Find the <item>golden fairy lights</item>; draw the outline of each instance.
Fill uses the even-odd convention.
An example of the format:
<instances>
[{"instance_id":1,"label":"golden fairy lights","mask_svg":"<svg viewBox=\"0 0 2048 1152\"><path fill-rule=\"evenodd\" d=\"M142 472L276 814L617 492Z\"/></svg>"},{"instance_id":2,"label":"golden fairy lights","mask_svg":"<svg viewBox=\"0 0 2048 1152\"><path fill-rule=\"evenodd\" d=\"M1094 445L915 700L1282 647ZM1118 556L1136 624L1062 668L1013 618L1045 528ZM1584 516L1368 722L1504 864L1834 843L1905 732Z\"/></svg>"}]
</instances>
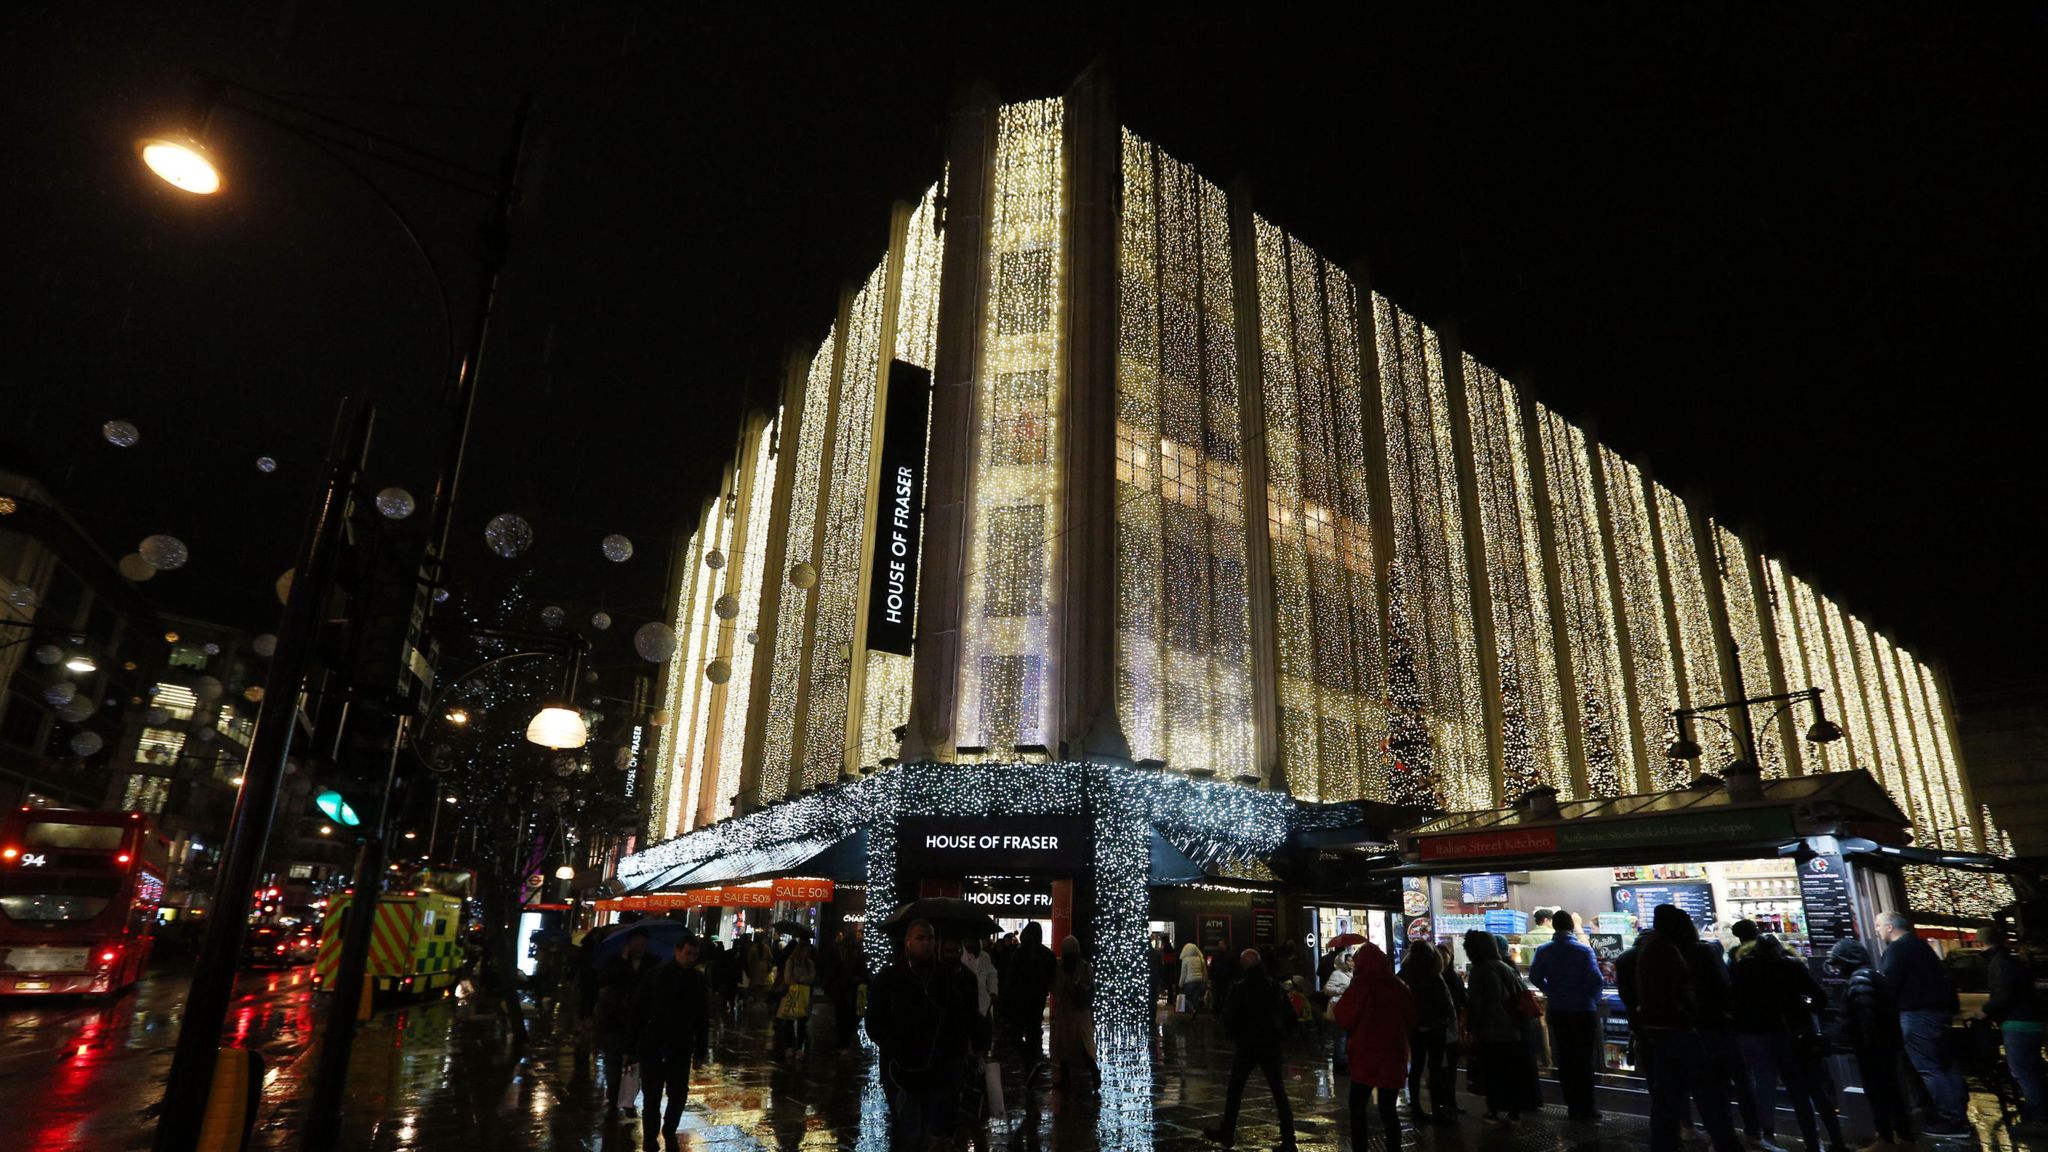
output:
<instances>
[{"instance_id":1,"label":"golden fairy lights","mask_svg":"<svg viewBox=\"0 0 2048 1152\"><path fill-rule=\"evenodd\" d=\"M721 623L721 650L731 667L730 681L720 688L724 696L715 767L707 782L715 789L696 804L714 820L730 816L740 777L760 623L760 608L776 471L773 424L765 418L758 418L745 458L743 492L744 523L734 529L739 542L724 567L726 591L737 597L738 615Z\"/></svg>"},{"instance_id":2,"label":"golden fairy lights","mask_svg":"<svg viewBox=\"0 0 2048 1152\"><path fill-rule=\"evenodd\" d=\"M999 113L992 170L995 186L990 219L977 411L961 643L962 660L957 742L1004 750L1015 744L1043 743L1048 737L1055 656L1051 626L1056 585L1053 577L1060 540L1060 305L1063 207L1062 102L1056 99L1003 106Z\"/></svg>"},{"instance_id":3,"label":"golden fairy lights","mask_svg":"<svg viewBox=\"0 0 2048 1152\"><path fill-rule=\"evenodd\" d=\"M1764 642L1760 612L1761 602L1752 580L1747 547L1738 535L1718 523L1712 527L1718 558L1723 599L1743 681L1735 687L1732 698L1771 695L1770 654ZM1761 773L1769 778L1786 775L1786 753L1776 731L1766 723L1775 706L1758 706L1749 710L1756 746L1754 751Z\"/></svg>"},{"instance_id":4,"label":"golden fairy lights","mask_svg":"<svg viewBox=\"0 0 2048 1152\"><path fill-rule=\"evenodd\" d=\"M1652 481L1651 486L1656 514L1659 559L1670 595L1670 612L1676 623L1673 637L1679 657L1677 661L1679 705L1689 708L1728 700L1720 668L1715 626L1706 583L1709 566L1701 563L1690 509L1670 490ZM1703 765L1725 765L1738 757L1726 730L1708 723L1695 727L1692 734L1706 752Z\"/></svg>"},{"instance_id":5,"label":"golden fairy lights","mask_svg":"<svg viewBox=\"0 0 2048 1152\"><path fill-rule=\"evenodd\" d=\"M1612 796L1634 791L1636 761L1629 735L1629 706L1623 690L1621 658L1614 611L1614 594L1608 579L1587 442L1582 431L1539 404L1537 408L1565 624L1575 684L1571 688L1579 709L1579 731L1587 796Z\"/></svg>"},{"instance_id":6,"label":"golden fairy lights","mask_svg":"<svg viewBox=\"0 0 2048 1152\"><path fill-rule=\"evenodd\" d=\"M1645 480L1638 468L1603 445L1599 451L1602 491L1608 514L1619 607L1636 704L1632 712L1633 734L1640 744L1644 777L1636 786L1647 791L1684 787L1691 775L1691 766L1662 754L1667 745L1664 716L1678 703L1677 676Z\"/></svg>"},{"instance_id":7,"label":"golden fairy lights","mask_svg":"<svg viewBox=\"0 0 2048 1152\"><path fill-rule=\"evenodd\" d=\"M816 588L803 589L790 582L787 571L774 574L781 584L772 657L769 669L769 692L758 774L760 796L768 800L787 793L793 769L801 779L801 762L795 754L802 689L800 671L803 653L810 640L805 627ZM805 379L787 516L782 528L786 543L785 569L811 563L818 517L818 494L832 394L832 370L838 336L836 330L829 334L813 358Z\"/></svg>"},{"instance_id":8,"label":"golden fairy lights","mask_svg":"<svg viewBox=\"0 0 2048 1152\"><path fill-rule=\"evenodd\" d=\"M1222 191L1128 132L1124 134L1116 447L1118 710L1134 755L1233 777L1253 771L1252 695L1243 470L1227 204Z\"/></svg>"},{"instance_id":9,"label":"golden fairy lights","mask_svg":"<svg viewBox=\"0 0 2048 1152\"><path fill-rule=\"evenodd\" d=\"M670 673L683 684L683 711L673 715L684 727L676 748L685 761L677 776L683 785L671 799L673 818L681 829L695 826L708 749L714 748L711 734L714 700L720 687L709 680L704 671L718 651L719 628L713 609L724 570L699 563L689 612L679 630L683 656L680 663L670 665ZM728 515L729 501L724 495L711 502L702 531L707 543L730 559L733 549L733 523ZM721 491L731 491L733 472L729 464Z\"/></svg>"}]
</instances>

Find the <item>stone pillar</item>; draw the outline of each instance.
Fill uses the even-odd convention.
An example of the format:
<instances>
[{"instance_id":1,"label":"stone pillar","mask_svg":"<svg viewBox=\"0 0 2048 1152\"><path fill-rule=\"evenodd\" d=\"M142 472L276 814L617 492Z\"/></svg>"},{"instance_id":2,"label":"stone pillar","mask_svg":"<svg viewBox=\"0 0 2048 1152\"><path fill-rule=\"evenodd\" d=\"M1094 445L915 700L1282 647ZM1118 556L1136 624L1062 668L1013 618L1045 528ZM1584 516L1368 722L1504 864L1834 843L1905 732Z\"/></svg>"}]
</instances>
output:
<instances>
[{"instance_id":1,"label":"stone pillar","mask_svg":"<svg viewBox=\"0 0 2048 1152\"><path fill-rule=\"evenodd\" d=\"M1524 443L1530 447L1529 458L1533 503L1538 523L1538 536L1558 672L1572 794L1583 797L1587 793L1588 775L1582 727L1583 721L1571 627L1565 607L1547 463L1537 406L1532 400L1522 406ZM1530 395L1526 374L1522 375L1524 396Z\"/></svg>"},{"instance_id":2,"label":"stone pillar","mask_svg":"<svg viewBox=\"0 0 2048 1152\"><path fill-rule=\"evenodd\" d=\"M1265 418L1260 301L1252 199L1249 183L1239 178L1228 189L1233 300L1243 473L1243 502L1247 542L1247 577L1255 765L1265 788L1290 791L1281 744L1277 683L1279 674Z\"/></svg>"},{"instance_id":3,"label":"stone pillar","mask_svg":"<svg viewBox=\"0 0 2048 1152\"><path fill-rule=\"evenodd\" d=\"M1488 762L1496 804L1506 804L1518 799L1505 791L1504 711L1500 682L1498 650L1483 527L1461 345L1456 326L1448 323L1439 329L1460 498L1461 518L1472 604Z\"/></svg>"},{"instance_id":4,"label":"stone pillar","mask_svg":"<svg viewBox=\"0 0 2048 1152\"><path fill-rule=\"evenodd\" d=\"M1622 684L1629 728L1630 745L1636 768L1635 792L1655 791L1648 736L1649 724L1636 682L1635 657L1627 600L1620 572L1609 485L1594 428L1586 428L1589 466L1597 495L1596 512L1602 546L1602 559L1612 596L1617 645L1621 661Z\"/></svg>"},{"instance_id":5,"label":"stone pillar","mask_svg":"<svg viewBox=\"0 0 2048 1152\"><path fill-rule=\"evenodd\" d=\"M974 416L974 378L982 335L987 233L992 191L990 172L997 121L995 92L985 84L976 86L950 122L947 141L947 175L943 198L944 249L942 262L928 469L919 590L918 628L910 717L901 757L907 763L952 757L955 740L967 543L965 532Z\"/></svg>"},{"instance_id":6,"label":"stone pillar","mask_svg":"<svg viewBox=\"0 0 2048 1152\"><path fill-rule=\"evenodd\" d=\"M752 678L746 712L746 735L735 813L761 802L760 777L775 639L778 630L780 598L793 591L787 583L787 539L783 530L769 532L764 552L757 629L760 638L756 650L759 670ZM775 456L772 465L774 488L771 507L770 525L786 525L794 479L794 463L800 430L808 357L793 349L786 364L779 425L773 441Z\"/></svg>"},{"instance_id":7,"label":"stone pillar","mask_svg":"<svg viewBox=\"0 0 2048 1152\"><path fill-rule=\"evenodd\" d=\"M1765 652L1756 657L1764 660L1769 694L1784 694L1816 685L1791 683L1780 654L1787 639L1778 635L1775 605L1779 590L1767 580L1761 549L1750 540L1746 550L1749 569L1746 576L1751 582L1760 622L1760 632ZM1781 709L1771 706L1779 712L1776 718L1777 734L1783 753L1788 776L1805 775L1803 758L1804 724L1810 722L1810 709L1795 706ZM1790 643L1797 645L1797 635L1790 638Z\"/></svg>"}]
</instances>

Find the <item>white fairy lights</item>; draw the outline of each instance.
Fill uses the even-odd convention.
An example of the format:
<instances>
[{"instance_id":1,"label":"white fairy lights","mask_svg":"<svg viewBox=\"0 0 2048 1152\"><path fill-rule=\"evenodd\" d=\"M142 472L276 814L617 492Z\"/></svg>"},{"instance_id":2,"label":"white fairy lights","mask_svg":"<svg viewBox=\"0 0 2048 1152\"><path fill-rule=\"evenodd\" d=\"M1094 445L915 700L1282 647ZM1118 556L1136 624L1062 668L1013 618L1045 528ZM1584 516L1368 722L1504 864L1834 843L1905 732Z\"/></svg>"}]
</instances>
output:
<instances>
[{"instance_id":1,"label":"white fairy lights","mask_svg":"<svg viewBox=\"0 0 2048 1152\"><path fill-rule=\"evenodd\" d=\"M1613 607L1614 597L1606 568L1586 438L1581 430L1539 404L1537 409L1560 582L1560 590L1576 683L1571 687L1579 703L1581 738L1588 796L1613 796L1634 791L1635 763L1628 736L1629 708L1622 690L1621 659Z\"/></svg>"},{"instance_id":2,"label":"white fairy lights","mask_svg":"<svg viewBox=\"0 0 2048 1152\"><path fill-rule=\"evenodd\" d=\"M792 772L801 773L801 760L795 755L796 723L800 702L800 660L810 638L806 633L807 608L817 588L802 589L785 581L779 598L772 658L769 665L769 692L758 778L760 799L775 798L787 793ZM825 434L833 384L832 367L838 335L836 330L829 334L813 358L806 378L786 521L780 528L786 543L786 563L790 566L810 562L818 514L817 500Z\"/></svg>"},{"instance_id":3,"label":"white fairy lights","mask_svg":"<svg viewBox=\"0 0 2048 1152\"><path fill-rule=\"evenodd\" d=\"M746 512L742 538L736 541L731 563L724 569L726 589L736 591L740 614L732 620L720 622L720 650L731 666L731 680L719 690L725 695L721 727L717 737L715 771L706 775L714 790L709 796L691 800L702 811L709 811L714 820L730 816L743 760L747 715L752 695L756 645L737 639L758 629L764 565L771 528L770 522L777 458L773 450L773 422L758 418L744 464L742 503Z\"/></svg>"},{"instance_id":4,"label":"white fairy lights","mask_svg":"<svg viewBox=\"0 0 2048 1152\"><path fill-rule=\"evenodd\" d=\"M1740 537L1721 524L1714 523L1712 529L1718 555L1721 583L1730 631L1736 646L1743 683L1734 687L1732 698L1767 695L1772 692L1768 651L1764 643L1760 612L1762 600L1751 579L1747 547ZM1758 706L1748 711L1756 745L1754 752L1760 770L1766 778L1786 775L1785 756L1776 732L1766 724L1774 706Z\"/></svg>"},{"instance_id":5,"label":"white fairy lights","mask_svg":"<svg viewBox=\"0 0 2048 1152\"><path fill-rule=\"evenodd\" d=\"M1643 475L1634 465L1602 445L1599 460L1619 584L1617 590L1625 619L1636 705L1635 718L1647 757L1645 784L1655 790L1683 787L1691 777L1690 764L1664 756L1666 715L1677 703L1676 672L1657 564L1657 547L1651 525Z\"/></svg>"}]
</instances>

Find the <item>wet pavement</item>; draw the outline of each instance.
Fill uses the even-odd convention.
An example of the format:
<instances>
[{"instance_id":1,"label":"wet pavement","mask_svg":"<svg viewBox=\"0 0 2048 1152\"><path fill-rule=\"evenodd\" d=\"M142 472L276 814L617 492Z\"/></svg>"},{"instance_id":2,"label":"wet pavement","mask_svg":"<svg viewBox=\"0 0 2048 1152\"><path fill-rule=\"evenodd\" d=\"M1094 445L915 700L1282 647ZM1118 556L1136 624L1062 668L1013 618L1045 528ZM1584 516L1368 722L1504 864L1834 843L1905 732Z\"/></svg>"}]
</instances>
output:
<instances>
[{"instance_id":1,"label":"wet pavement","mask_svg":"<svg viewBox=\"0 0 2048 1152\"><path fill-rule=\"evenodd\" d=\"M347 1152L397 1152L410 1149L629 1150L640 1148L638 1123L623 1114L608 1124L595 1070L571 1020L552 1007L530 1012L528 1044L515 1050L502 1021L453 999L381 1012L357 1040L339 1147ZM12 1131L0 1144L12 1152L147 1148L151 1134L149 1114L174 1046L184 973L154 972L136 992L108 1006L47 1002L0 1010L0 1107ZM1008 1150L1215 1149L1201 1133L1216 1124L1224 1103L1228 1054L1211 1019L1168 1015L1152 1047L1107 1054L1100 1092L1026 1089L1015 1060L1003 1063L1006 1109L989 1127L988 1147ZM813 1025L823 1047L798 1067L772 1059L765 1013L724 1024L714 1044L712 1063L695 1074L678 1143L683 1150L838 1149L886 1152L885 1113L869 1049L843 1056L829 1049L829 1005L822 1005ZM225 1039L261 1049L268 1067L255 1147L282 1150L300 1145L317 1015L303 968L242 978ZM1427 1152L1549 1152L1647 1148L1640 1098L1608 1090L1600 1101L1607 1118L1597 1125L1568 1124L1557 1106L1508 1129L1483 1126L1479 1101L1467 1096L1462 1124L1406 1129L1403 1146ZM1303 1149L1350 1149L1352 1135L1343 1104L1349 1082L1331 1069L1325 1039L1306 1031L1289 1048L1284 1074ZM1279 1135L1271 1100L1256 1076L1247 1093L1236 1141L1240 1149L1271 1147ZM1982 1093L1973 1100L1984 1148L2025 1148L1995 1120L1995 1102ZM1867 1127L1849 1121L1852 1145L1866 1144ZM1368 1144L1387 1152L1375 1114ZM1790 1148L1796 1128L1787 1114L1778 1129Z\"/></svg>"}]
</instances>

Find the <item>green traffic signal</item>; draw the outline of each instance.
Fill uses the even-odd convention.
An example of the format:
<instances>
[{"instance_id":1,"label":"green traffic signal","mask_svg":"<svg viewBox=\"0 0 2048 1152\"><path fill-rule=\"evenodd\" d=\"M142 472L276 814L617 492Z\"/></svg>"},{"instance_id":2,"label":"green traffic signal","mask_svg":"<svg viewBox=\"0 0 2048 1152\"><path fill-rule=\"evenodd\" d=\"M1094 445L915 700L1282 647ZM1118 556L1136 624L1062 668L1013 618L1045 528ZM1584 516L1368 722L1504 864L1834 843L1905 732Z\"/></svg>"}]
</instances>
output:
<instances>
[{"instance_id":1,"label":"green traffic signal","mask_svg":"<svg viewBox=\"0 0 2048 1152\"><path fill-rule=\"evenodd\" d=\"M338 792L330 790L320 793L316 798L316 806L329 817L338 823L347 826L360 826L360 819L355 811Z\"/></svg>"}]
</instances>

